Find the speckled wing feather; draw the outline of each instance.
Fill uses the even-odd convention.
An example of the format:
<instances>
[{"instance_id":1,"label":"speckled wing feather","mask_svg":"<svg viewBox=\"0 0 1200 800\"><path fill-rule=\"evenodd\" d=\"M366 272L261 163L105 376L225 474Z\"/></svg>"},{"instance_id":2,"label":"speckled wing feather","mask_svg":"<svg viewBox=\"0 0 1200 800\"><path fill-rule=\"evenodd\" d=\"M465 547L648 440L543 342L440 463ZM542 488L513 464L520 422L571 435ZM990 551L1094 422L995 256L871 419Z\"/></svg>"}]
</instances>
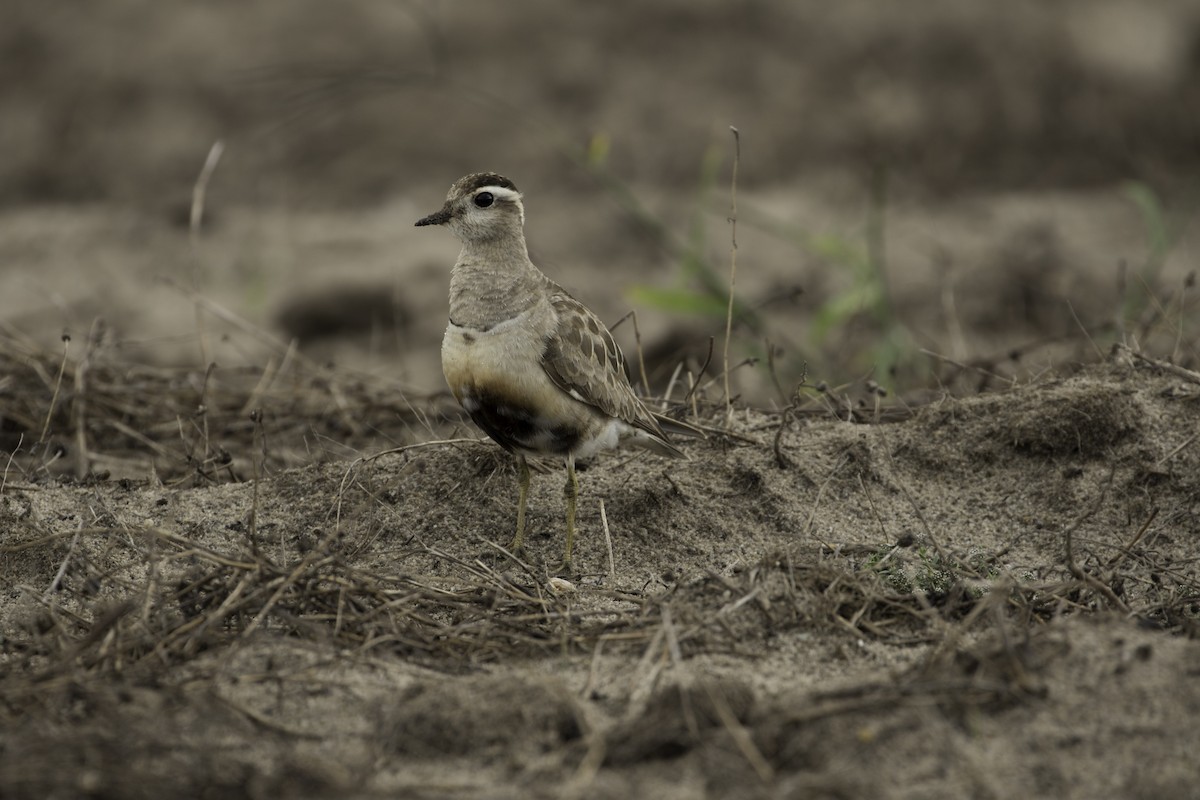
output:
<instances>
[{"instance_id":1,"label":"speckled wing feather","mask_svg":"<svg viewBox=\"0 0 1200 800\"><path fill-rule=\"evenodd\" d=\"M610 333L596 315L556 285L552 285L549 299L558 319L557 329L550 338L543 360L543 367L556 385L574 397L598 408L609 415L641 429L665 441L666 437L657 421L636 396L628 382L623 354Z\"/></svg>"}]
</instances>

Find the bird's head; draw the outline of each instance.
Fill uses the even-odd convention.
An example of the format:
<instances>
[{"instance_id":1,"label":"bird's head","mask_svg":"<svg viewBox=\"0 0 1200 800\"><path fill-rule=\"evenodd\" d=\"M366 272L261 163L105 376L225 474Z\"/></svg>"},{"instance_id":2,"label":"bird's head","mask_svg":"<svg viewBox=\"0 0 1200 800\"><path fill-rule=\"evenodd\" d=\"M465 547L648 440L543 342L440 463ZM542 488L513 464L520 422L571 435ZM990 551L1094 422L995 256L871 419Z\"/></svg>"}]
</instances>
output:
<instances>
[{"instance_id":1,"label":"bird's head","mask_svg":"<svg viewBox=\"0 0 1200 800\"><path fill-rule=\"evenodd\" d=\"M487 172L467 175L453 184L441 209L417 221L415 226L445 225L464 243L483 242L520 234L524 223L524 212L520 193L511 180L499 174Z\"/></svg>"}]
</instances>

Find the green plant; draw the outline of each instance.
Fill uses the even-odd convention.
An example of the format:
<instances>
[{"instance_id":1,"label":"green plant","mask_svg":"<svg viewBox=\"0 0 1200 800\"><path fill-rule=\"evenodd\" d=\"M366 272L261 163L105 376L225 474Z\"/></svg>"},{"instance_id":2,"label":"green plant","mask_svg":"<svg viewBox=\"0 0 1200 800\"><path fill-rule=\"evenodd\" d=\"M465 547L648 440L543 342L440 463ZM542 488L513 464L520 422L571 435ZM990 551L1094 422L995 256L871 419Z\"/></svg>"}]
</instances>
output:
<instances>
[{"instance_id":1,"label":"green plant","mask_svg":"<svg viewBox=\"0 0 1200 800\"><path fill-rule=\"evenodd\" d=\"M1121 310L1121 324L1136 320L1146 308L1150 298L1150 288L1155 284L1179 233L1178 226L1168 222L1166 213L1156 192L1146 184L1138 182L1128 182L1124 188L1124 193L1139 211L1146 233L1147 254L1144 262L1128 282Z\"/></svg>"},{"instance_id":2,"label":"green plant","mask_svg":"<svg viewBox=\"0 0 1200 800\"><path fill-rule=\"evenodd\" d=\"M920 546L909 554L890 547L871 553L863 567L878 574L895 593L906 595L918 591L935 596L944 595L965 578L998 578L999 574L990 558L985 553L971 553L965 563L950 562L942 558L936 551ZM984 596L985 589L977 585L970 588L970 594L976 598Z\"/></svg>"},{"instance_id":3,"label":"green plant","mask_svg":"<svg viewBox=\"0 0 1200 800\"><path fill-rule=\"evenodd\" d=\"M593 144L589 149L588 166L602 178L624 208L656 235L678 265L675 286L665 288L638 284L628 292L632 300L664 311L719 319L725 316L728 300L728 289L724 275L714 266L707 254L708 238L707 222L708 213L724 161L720 148L714 145L707 149L702 159L686 236L681 238L674 234L639 201L632 191L604 168L605 147ZM761 328L756 315L742 303L735 303L735 319L757 331Z\"/></svg>"},{"instance_id":4,"label":"green plant","mask_svg":"<svg viewBox=\"0 0 1200 800\"><path fill-rule=\"evenodd\" d=\"M1140 332L1148 330L1154 322L1167 314L1158 302L1155 294L1163 268L1200 206L1200 197L1195 193L1172 209L1168 209L1154 190L1144 182L1128 182L1123 191L1139 212L1146 232L1146 256L1138 269L1123 277L1124 289L1118 321L1118 332L1123 338L1128 326L1140 322ZM1185 313L1184 301L1181 295L1179 313Z\"/></svg>"},{"instance_id":5,"label":"green plant","mask_svg":"<svg viewBox=\"0 0 1200 800\"><path fill-rule=\"evenodd\" d=\"M849 283L825 299L815 312L806 339L808 346L818 348L835 338L844 337L857 320L868 319L876 332L870 344L848 362L855 370L872 372L879 383L891 386L894 369L905 361L912 350L911 336L894 311L887 278L886 227L887 197L887 172L880 168L872 173L870 199L861 236L810 232L799 226L779 221L761 213L748 216L745 223L792 243L805 253L849 276Z\"/></svg>"},{"instance_id":6,"label":"green plant","mask_svg":"<svg viewBox=\"0 0 1200 800\"><path fill-rule=\"evenodd\" d=\"M846 364L857 373L871 372L879 383L891 387L894 371L913 350L911 337L894 312L887 281L886 239L887 173L881 169L873 172L870 203L861 235L813 234L789 221L783 222L756 208L740 216L739 223L782 239L850 277L849 284L824 300L809 323L803 346L788 341L799 338L787 331L768 330L765 321L752 305L735 296L733 314L735 329L751 333L743 339L742 348L753 361L766 358L765 338L803 357L793 360L798 374L803 363L816 364L818 373L835 374L837 381L846 378ZM594 135L580 160L605 186L625 210L659 241L678 266L673 286L636 285L628 292L632 301L665 312L716 321L725 318L729 300L728 276L708 253L712 237L709 225L719 177L725 162L721 148L714 144L703 156L685 235L678 235L644 205L630 187L607 169L608 138ZM848 330L865 319L870 323L870 343L852 358L825 364L812 351L834 340L851 340Z\"/></svg>"}]
</instances>

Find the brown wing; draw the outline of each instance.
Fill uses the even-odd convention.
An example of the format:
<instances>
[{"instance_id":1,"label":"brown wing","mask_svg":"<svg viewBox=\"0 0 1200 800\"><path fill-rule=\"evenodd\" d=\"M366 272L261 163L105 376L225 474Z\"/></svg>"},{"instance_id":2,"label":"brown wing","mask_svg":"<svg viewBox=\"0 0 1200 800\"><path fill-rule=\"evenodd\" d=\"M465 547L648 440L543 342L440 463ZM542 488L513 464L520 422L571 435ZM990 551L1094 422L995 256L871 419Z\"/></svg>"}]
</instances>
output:
<instances>
[{"instance_id":1,"label":"brown wing","mask_svg":"<svg viewBox=\"0 0 1200 800\"><path fill-rule=\"evenodd\" d=\"M635 395L627 377L625 358L606 326L593 313L559 287L555 286L549 298L559 320L555 334L551 336L543 360L543 367L554 383L577 399L599 408L605 413L644 430L664 440L665 435L654 417Z\"/></svg>"}]
</instances>

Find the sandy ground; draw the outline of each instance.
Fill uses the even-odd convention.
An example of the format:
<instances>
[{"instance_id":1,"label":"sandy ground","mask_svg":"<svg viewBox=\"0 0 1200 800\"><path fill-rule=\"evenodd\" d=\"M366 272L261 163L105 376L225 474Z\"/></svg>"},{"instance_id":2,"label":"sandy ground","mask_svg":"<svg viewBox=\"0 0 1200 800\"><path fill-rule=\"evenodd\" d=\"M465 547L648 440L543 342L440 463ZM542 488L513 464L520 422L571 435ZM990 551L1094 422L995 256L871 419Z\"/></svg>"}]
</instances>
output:
<instances>
[{"instance_id":1,"label":"sandy ground","mask_svg":"<svg viewBox=\"0 0 1200 800\"><path fill-rule=\"evenodd\" d=\"M1194 284L1200 16L1189 2L972 3L926 0L901 12L866 3L489 4L257 3L253 8L124 2L66 12L18 1L3 36L0 146L21 156L0 164L0 797L1195 797L1200 609L1200 383ZM582 471L576 576L552 580L564 536L561 468L534 475L528 558L505 557L516 509L516 473L502 452L463 420L441 384L438 353L453 240L410 224L439 205L450 181L475 168L505 171L525 192L534 260L616 326L618 339L665 407L707 429L707 438L682 441L688 460L612 453ZM722 397L723 300L731 258L731 123L740 129L732 414ZM189 228L196 176L215 139L226 147L208 182L202 224Z\"/></svg>"},{"instance_id":2,"label":"sandy ground","mask_svg":"<svg viewBox=\"0 0 1200 800\"><path fill-rule=\"evenodd\" d=\"M364 461L304 466L237 483L191 488L135 481L33 482L10 473L3 495L5 570L17 580L4 602L6 673L5 787L7 796L157 796L215 791L250 796L563 796L835 796L839 797L1188 796L1196 784L1189 743L1200 694L1195 675L1197 484L1200 381L1123 355L1108 365L1001 394L939 402L904 422L876 425L741 412L726 434L687 445L688 462L608 458L583 473L578 578L553 582L545 571L562 553L560 475L534 477L531 559L519 565L498 556L513 524L515 476L491 444L470 440L416 447Z\"/></svg>"}]
</instances>

